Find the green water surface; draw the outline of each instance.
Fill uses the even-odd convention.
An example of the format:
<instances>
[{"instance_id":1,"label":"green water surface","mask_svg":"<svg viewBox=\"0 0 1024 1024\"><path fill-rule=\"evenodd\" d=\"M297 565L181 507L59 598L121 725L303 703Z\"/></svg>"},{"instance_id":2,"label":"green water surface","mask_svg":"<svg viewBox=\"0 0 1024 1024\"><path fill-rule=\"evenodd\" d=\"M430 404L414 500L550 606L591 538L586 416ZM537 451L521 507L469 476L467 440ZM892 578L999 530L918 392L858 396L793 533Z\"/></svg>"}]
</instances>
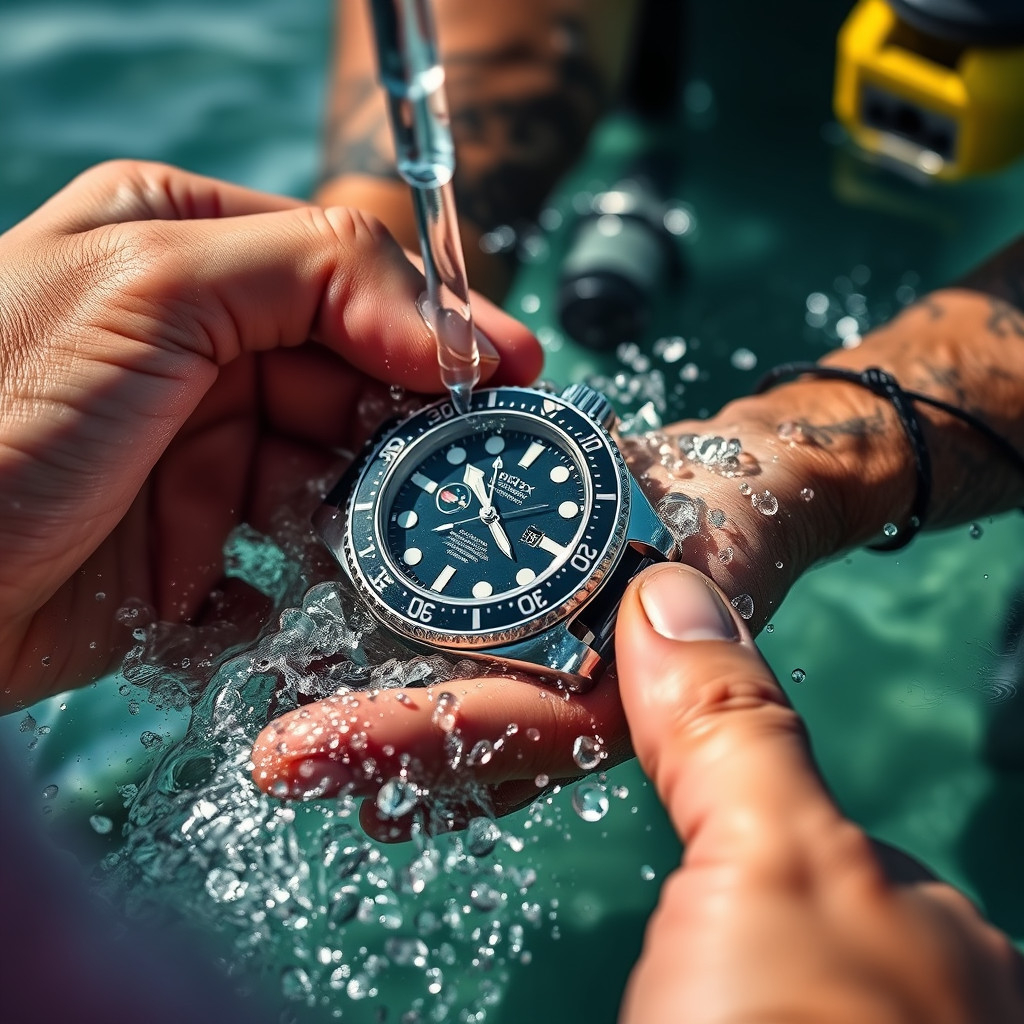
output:
<instances>
[{"instance_id":1,"label":"green water surface","mask_svg":"<svg viewBox=\"0 0 1024 1024\"><path fill-rule=\"evenodd\" d=\"M678 194L694 211L697 228L684 243L685 275L638 351L650 354L658 337L677 334L689 345L683 363L660 363L673 413L696 416L749 389L760 371L785 358L816 358L835 343L834 316L822 327L807 324L808 296L820 292L838 309L859 294L865 322L883 320L915 293L943 284L1024 228L1024 167L955 187L921 188L861 164L844 148L829 107L835 35L848 3L801 5L691 3L687 50L692 110L679 124ZM858 553L806 576L759 641L809 725L823 771L846 811L875 835L900 845L978 899L995 922L1024 941L1024 889L1018 875L1024 847L1024 703L1004 654L1003 627L1020 585L1024 519L1009 517L919 539L909 550L888 556ZM120 155L160 159L257 187L308 196L316 179L328 46L329 4L262 0L71 2L1 0L0 16L0 226L8 227L91 162ZM525 857L539 875L529 894L543 912L525 938L530 962L512 956L484 1015L490 1021L611 1021L660 881L678 858L679 849L647 784L632 764L608 773L618 793L600 822L580 820L565 793L530 828L521 814L508 830L530 838ZM25 767L28 801L88 863L117 845L86 822L98 809L118 821L114 787L138 781L185 729L187 715L157 708L109 681L33 708L31 728L20 713L1 721L3 743ZM548 378L614 377L621 364L579 350L560 334L553 310L553 282L579 191L606 188L633 153L635 138L626 126L611 124L551 203L564 218L517 280L507 306L540 332L549 353ZM371 1000L294 1008L313 1019L371 1020L382 1005L398 1020L407 994L398 987ZM678 371L692 361L698 377L681 381ZM473 975L473 964L459 962L450 970Z\"/></svg>"}]
</instances>

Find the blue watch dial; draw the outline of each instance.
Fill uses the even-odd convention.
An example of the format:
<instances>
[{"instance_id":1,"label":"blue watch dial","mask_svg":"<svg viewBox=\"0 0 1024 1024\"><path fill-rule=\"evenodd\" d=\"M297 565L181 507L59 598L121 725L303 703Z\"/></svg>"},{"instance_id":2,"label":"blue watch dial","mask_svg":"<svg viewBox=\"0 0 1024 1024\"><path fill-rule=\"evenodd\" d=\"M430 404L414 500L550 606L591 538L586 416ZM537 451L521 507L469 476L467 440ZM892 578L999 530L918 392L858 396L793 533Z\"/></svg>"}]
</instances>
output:
<instances>
[{"instance_id":1,"label":"blue watch dial","mask_svg":"<svg viewBox=\"0 0 1024 1024\"><path fill-rule=\"evenodd\" d=\"M413 640L458 649L504 644L536 634L565 618L589 598L621 552L629 502L628 476L621 458L605 429L569 403L534 389L503 388L473 392L471 412L458 416L448 401L429 405L378 438L353 477L328 496L321 532L375 612L391 627ZM343 504L345 510L343 535L338 529Z\"/></svg>"}]
</instances>

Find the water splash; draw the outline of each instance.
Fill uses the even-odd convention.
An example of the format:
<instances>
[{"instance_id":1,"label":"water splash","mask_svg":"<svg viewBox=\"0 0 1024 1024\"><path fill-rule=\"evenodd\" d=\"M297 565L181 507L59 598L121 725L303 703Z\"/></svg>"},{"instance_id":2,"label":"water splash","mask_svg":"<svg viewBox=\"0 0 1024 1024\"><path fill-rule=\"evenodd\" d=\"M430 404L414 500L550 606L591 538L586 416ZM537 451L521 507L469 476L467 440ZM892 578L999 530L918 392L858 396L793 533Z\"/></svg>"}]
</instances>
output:
<instances>
[{"instance_id":1,"label":"water splash","mask_svg":"<svg viewBox=\"0 0 1024 1024\"><path fill-rule=\"evenodd\" d=\"M147 639L126 663L121 684L186 694L193 713L183 740L155 744L156 761L139 782L120 788L127 809L122 844L97 867L96 887L131 916L168 923L185 920L201 931L226 937L225 965L234 977L276 976L287 1016L318 1021L343 1014L345 1020L481 1020L503 995L510 964L529 960L529 937L537 928L521 897L534 880L528 839L502 828L486 813L488 794L469 782L422 787L414 759L382 787L373 805L381 819L413 819L412 843L382 848L362 834L353 797L287 805L259 791L250 780L252 741L269 720L331 692L346 695L352 749L375 692L397 686L437 686L433 718L445 734L446 751L454 764L463 757L457 698L443 685L474 670L439 657L400 655L386 644L346 585L328 581L305 588L306 570L270 540L248 531L234 543L262 548L239 552L235 564L282 601L277 619L254 641L230 646L197 671L201 658L179 656L196 633L175 637L152 628L143 611L127 616L133 629L141 619ZM476 745L466 759L482 760L519 729L510 725L503 737ZM161 633L159 651L175 650L174 664L162 668L151 641ZM105 837L113 832L113 820L94 814L91 828ZM465 823L467 806L476 809L464 834L444 834ZM538 806L546 807L551 798L538 792ZM195 681L205 675L207 683L196 692Z\"/></svg>"}]
</instances>

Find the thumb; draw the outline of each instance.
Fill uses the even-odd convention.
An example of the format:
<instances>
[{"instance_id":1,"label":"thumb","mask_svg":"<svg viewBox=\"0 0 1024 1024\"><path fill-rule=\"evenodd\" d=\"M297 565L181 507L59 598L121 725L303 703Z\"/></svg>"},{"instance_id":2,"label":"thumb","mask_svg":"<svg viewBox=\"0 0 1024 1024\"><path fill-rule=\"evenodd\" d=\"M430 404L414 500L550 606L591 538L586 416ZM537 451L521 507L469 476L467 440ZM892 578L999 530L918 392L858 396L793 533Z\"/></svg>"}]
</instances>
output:
<instances>
[{"instance_id":1,"label":"thumb","mask_svg":"<svg viewBox=\"0 0 1024 1024\"><path fill-rule=\"evenodd\" d=\"M822 819L840 816L824 789L811 759L803 725L753 642L748 630L711 581L695 569L674 563L651 568L629 587L621 604L616 627L616 653L620 692L636 753L693 859L700 846L717 857L734 856L764 844L768 835L779 835L780 825L821 827Z\"/></svg>"}]
</instances>

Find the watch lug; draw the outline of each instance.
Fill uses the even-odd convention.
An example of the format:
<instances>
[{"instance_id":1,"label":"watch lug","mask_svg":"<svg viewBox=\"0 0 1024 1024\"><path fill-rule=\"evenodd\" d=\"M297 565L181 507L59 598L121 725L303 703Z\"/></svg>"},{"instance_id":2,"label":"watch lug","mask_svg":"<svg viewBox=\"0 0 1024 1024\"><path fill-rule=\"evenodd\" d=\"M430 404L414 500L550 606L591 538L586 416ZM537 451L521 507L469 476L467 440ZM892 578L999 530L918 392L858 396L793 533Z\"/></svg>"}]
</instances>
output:
<instances>
[{"instance_id":1,"label":"watch lug","mask_svg":"<svg viewBox=\"0 0 1024 1024\"><path fill-rule=\"evenodd\" d=\"M629 481L630 495L630 509L626 532L625 542L645 555L656 556L670 560L678 558L674 539L669 529L660 519L635 479L631 476Z\"/></svg>"},{"instance_id":2,"label":"watch lug","mask_svg":"<svg viewBox=\"0 0 1024 1024\"><path fill-rule=\"evenodd\" d=\"M564 622L540 635L480 652L481 657L492 656L501 661L533 673L542 675L549 673L556 675L567 688L573 691L582 691L591 688L604 665L603 660L590 645L570 632Z\"/></svg>"}]
</instances>

